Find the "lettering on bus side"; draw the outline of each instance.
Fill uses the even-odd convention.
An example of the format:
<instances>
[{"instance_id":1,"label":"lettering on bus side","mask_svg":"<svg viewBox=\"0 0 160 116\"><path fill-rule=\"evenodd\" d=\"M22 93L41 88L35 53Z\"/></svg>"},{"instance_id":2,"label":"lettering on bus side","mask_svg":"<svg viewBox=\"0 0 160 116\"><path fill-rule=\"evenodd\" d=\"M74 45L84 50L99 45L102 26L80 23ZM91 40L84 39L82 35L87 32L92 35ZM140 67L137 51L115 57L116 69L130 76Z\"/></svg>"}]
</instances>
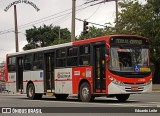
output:
<instances>
[{"instance_id":1,"label":"lettering on bus side","mask_svg":"<svg viewBox=\"0 0 160 116\"><path fill-rule=\"evenodd\" d=\"M70 72L58 72L57 77L60 78L70 78L71 76Z\"/></svg>"},{"instance_id":2,"label":"lettering on bus side","mask_svg":"<svg viewBox=\"0 0 160 116\"><path fill-rule=\"evenodd\" d=\"M71 79L72 77L72 68L67 68L65 69L55 69L55 75L56 79Z\"/></svg>"}]
</instances>

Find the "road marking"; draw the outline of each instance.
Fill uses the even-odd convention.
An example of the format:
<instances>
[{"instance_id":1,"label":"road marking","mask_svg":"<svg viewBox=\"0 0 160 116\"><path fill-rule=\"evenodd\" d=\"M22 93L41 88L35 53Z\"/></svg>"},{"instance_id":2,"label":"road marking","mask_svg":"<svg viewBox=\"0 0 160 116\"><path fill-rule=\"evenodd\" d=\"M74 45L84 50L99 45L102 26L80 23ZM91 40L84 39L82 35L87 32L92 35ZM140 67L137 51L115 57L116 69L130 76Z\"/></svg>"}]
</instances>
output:
<instances>
[{"instance_id":1,"label":"road marking","mask_svg":"<svg viewBox=\"0 0 160 116\"><path fill-rule=\"evenodd\" d=\"M158 106L156 107L160 107L160 102L149 102L147 103L152 103L156 105Z\"/></svg>"},{"instance_id":2,"label":"road marking","mask_svg":"<svg viewBox=\"0 0 160 116\"><path fill-rule=\"evenodd\" d=\"M111 104L110 102L109 105L106 101L106 103L90 103L80 102L76 102L62 101L52 101L38 100L34 100L34 101L46 102L53 103L54 102L55 103L70 104L75 104L86 105L90 105L91 107L95 107L92 105L106 106L108 107L111 106L116 106L121 107L119 106L124 107L157 107L157 104L145 103L147 104L139 103L138 104L136 103L132 104L134 103L130 104L132 103L115 103ZM33 101L33 100L27 100L30 101L34 102ZM95 106L97 107L99 106Z\"/></svg>"},{"instance_id":3,"label":"road marking","mask_svg":"<svg viewBox=\"0 0 160 116\"><path fill-rule=\"evenodd\" d=\"M107 101L105 105L105 103L93 103L81 102L77 102L63 101L53 101L39 100L34 100L35 101L43 102L47 102L52 103L50 102L54 103L52 102L56 103L69 104L74 104L87 105L92 105L90 106L95 105L101 105L105 106L110 105L119 105L117 106L122 105L124 104L121 104L117 103L119 104L108 104ZM28 100L26 101L32 101L33 102L33 100Z\"/></svg>"},{"instance_id":4,"label":"road marking","mask_svg":"<svg viewBox=\"0 0 160 116\"><path fill-rule=\"evenodd\" d=\"M102 100L106 100L104 103L98 103L98 98L96 101L95 99L95 102L88 103L77 101L77 99L76 99L73 98L68 100L76 100L76 101L70 101L66 100L68 101L54 101L55 99L56 98L52 98L54 99L53 101L51 100L47 100L47 97L46 99L45 97L46 100L32 100L26 99L22 101L30 101L28 102L32 101L30 102L36 101L41 102L54 103L69 104L77 104L84 105L88 105L92 107L96 107L94 106L98 107L103 106L109 107L111 106L115 107L113 106L118 107L160 107L160 102L142 102L141 104L141 101L131 100L126 101L128 102L120 103L116 102L116 99L105 99L105 98ZM114 102L112 103L109 101L108 103L107 100L112 100ZM4 100L5 99L0 99L0 100ZM11 99L6 99L9 100L13 100ZM100 102L101 102L101 98L99 101ZM3 97L5 97L4 95Z\"/></svg>"}]
</instances>

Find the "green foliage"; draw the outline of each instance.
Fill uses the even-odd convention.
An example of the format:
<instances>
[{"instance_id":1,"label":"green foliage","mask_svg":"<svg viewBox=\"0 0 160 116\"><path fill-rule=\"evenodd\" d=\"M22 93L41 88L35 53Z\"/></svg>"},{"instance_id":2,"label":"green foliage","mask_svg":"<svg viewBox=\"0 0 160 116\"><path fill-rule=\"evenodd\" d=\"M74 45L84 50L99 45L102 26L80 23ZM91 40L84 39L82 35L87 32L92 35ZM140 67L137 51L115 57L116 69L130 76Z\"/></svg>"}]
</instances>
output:
<instances>
[{"instance_id":1,"label":"green foliage","mask_svg":"<svg viewBox=\"0 0 160 116\"><path fill-rule=\"evenodd\" d=\"M23 47L24 50L34 49L39 47L43 47L52 45L56 43L62 43L67 41L71 38L71 34L69 30L66 28L61 29L59 26L55 26L49 25L50 26L43 25L38 28L34 26L33 28L26 30L26 39L28 43L28 44ZM55 41L57 42L54 42Z\"/></svg>"},{"instance_id":2,"label":"green foliage","mask_svg":"<svg viewBox=\"0 0 160 116\"><path fill-rule=\"evenodd\" d=\"M51 44L54 45L61 44L71 42L71 39L55 39L53 43Z\"/></svg>"},{"instance_id":3,"label":"green foliage","mask_svg":"<svg viewBox=\"0 0 160 116\"><path fill-rule=\"evenodd\" d=\"M40 46L36 45L38 44L33 43L31 44L26 44L23 48L23 50L27 50L34 49Z\"/></svg>"}]
</instances>

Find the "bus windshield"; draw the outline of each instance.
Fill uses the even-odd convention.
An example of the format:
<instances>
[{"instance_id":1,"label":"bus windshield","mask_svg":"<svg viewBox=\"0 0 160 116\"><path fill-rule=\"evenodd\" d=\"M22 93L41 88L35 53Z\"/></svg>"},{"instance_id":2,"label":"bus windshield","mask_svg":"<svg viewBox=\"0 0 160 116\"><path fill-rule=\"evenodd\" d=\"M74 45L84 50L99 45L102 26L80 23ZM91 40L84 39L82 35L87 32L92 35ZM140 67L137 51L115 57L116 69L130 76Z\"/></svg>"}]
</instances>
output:
<instances>
[{"instance_id":1,"label":"bus windshield","mask_svg":"<svg viewBox=\"0 0 160 116\"><path fill-rule=\"evenodd\" d=\"M111 49L111 56L109 64L109 69L113 71L126 72L146 72L150 71L149 66L149 54L148 56L149 50L146 48L133 48L135 47L129 48L113 47Z\"/></svg>"}]
</instances>

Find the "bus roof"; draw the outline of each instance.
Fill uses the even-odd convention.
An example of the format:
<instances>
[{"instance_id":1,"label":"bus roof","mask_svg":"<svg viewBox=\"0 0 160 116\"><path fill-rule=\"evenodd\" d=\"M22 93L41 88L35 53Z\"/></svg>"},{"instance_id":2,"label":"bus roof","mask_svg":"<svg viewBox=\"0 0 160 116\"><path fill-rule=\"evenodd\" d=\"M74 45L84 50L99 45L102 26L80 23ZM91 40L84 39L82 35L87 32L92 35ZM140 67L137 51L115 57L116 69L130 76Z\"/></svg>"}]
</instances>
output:
<instances>
[{"instance_id":1,"label":"bus roof","mask_svg":"<svg viewBox=\"0 0 160 116\"><path fill-rule=\"evenodd\" d=\"M109 38L111 37L122 36L128 37L126 36L131 37L135 37L142 38L146 39L146 38L141 36L135 35L119 34L121 35L111 35L101 36L99 37L86 39L73 42L66 43L57 45L50 46L38 48L37 49L33 49L20 52L19 52L8 54L8 56L12 56L24 54L36 52L44 51L53 49L58 48L65 47L69 46L82 44L94 42L99 41L106 40L104 41L109 42Z\"/></svg>"},{"instance_id":2,"label":"bus roof","mask_svg":"<svg viewBox=\"0 0 160 116\"><path fill-rule=\"evenodd\" d=\"M72 42L68 43L67 43L55 45L51 46L43 47L35 49L28 50L20 52L19 52L8 54L8 56L12 56L24 54L30 53L43 51L48 50L54 49L57 48L71 46L72 44Z\"/></svg>"}]
</instances>

